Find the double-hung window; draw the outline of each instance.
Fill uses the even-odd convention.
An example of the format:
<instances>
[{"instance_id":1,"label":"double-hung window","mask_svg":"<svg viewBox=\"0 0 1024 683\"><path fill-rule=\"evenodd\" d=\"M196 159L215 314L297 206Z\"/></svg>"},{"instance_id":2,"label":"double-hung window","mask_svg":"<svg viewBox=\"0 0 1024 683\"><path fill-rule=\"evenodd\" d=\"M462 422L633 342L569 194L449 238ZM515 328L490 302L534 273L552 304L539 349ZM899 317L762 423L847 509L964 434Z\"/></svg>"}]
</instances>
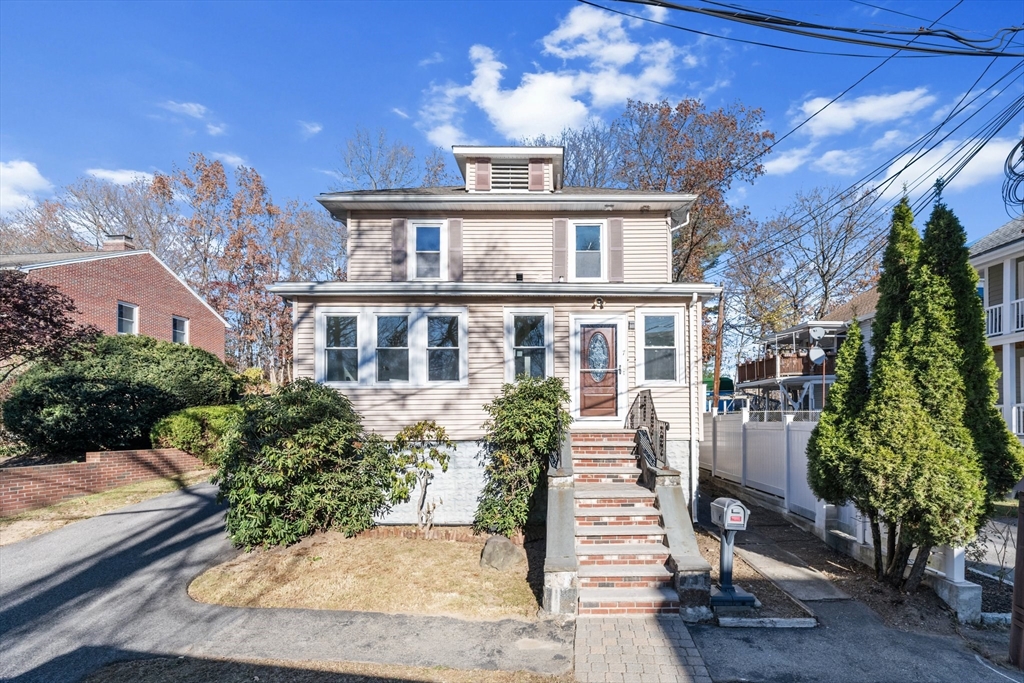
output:
<instances>
[{"instance_id":1,"label":"double-hung window","mask_svg":"<svg viewBox=\"0 0 1024 683\"><path fill-rule=\"evenodd\" d=\"M552 375L553 350L552 327L553 316L550 309L522 310L506 310L506 380L511 381L523 376L534 377L543 379Z\"/></svg>"},{"instance_id":2,"label":"double-hung window","mask_svg":"<svg viewBox=\"0 0 1024 683\"><path fill-rule=\"evenodd\" d=\"M569 260L572 268L571 279L577 281L602 281L606 279L606 233L604 221L591 221L571 223L571 243L573 250Z\"/></svg>"},{"instance_id":3,"label":"double-hung window","mask_svg":"<svg viewBox=\"0 0 1024 683\"><path fill-rule=\"evenodd\" d=\"M435 316L431 315L427 317L427 359L428 381L432 382L445 381L458 381L460 377L460 355L459 334L460 322L458 316L452 315Z\"/></svg>"},{"instance_id":4,"label":"double-hung window","mask_svg":"<svg viewBox=\"0 0 1024 683\"><path fill-rule=\"evenodd\" d=\"M447 235L445 221L409 221L409 250L413 257L409 261L409 279L420 280L447 280Z\"/></svg>"},{"instance_id":5,"label":"double-hung window","mask_svg":"<svg viewBox=\"0 0 1024 683\"><path fill-rule=\"evenodd\" d=\"M117 334L132 335L138 334L138 306L122 302L119 302L117 306Z\"/></svg>"},{"instance_id":6,"label":"double-hung window","mask_svg":"<svg viewBox=\"0 0 1024 683\"><path fill-rule=\"evenodd\" d=\"M376 315L377 340L376 353L376 379L377 383L390 382L409 382L409 315Z\"/></svg>"},{"instance_id":7,"label":"double-hung window","mask_svg":"<svg viewBox=\"0 0 1024 683\"><path fill-rule=\"evenodd\" d=\"M358 381L358 317L353 315L341 316L330 315L325 317L325 382L345 382L350 383Z\"/></svg>"},{"instance_id":8,"label":"double-hung window","mask_svg":"<svg viewBox=\"0 0 1024 683\"><path fill-rule=\"evenodd\" d=\"M640 342L642 349L642 356L638 355L638 375L641 383L678 383L681 379L679 315L675 312L652 311L639 313L638 326L642 332Z\"/></svg>"},{"instance_id":9,"label":"double-hung window","mask_svg":"<svg viewBox=\"0 0 1024 683\"><path fill-rule=\"evenodd\" d=\"M188 333L189 319L178 316L172 316L172 342L179 344L188 344Z\"/></svg>"}]
</instances>

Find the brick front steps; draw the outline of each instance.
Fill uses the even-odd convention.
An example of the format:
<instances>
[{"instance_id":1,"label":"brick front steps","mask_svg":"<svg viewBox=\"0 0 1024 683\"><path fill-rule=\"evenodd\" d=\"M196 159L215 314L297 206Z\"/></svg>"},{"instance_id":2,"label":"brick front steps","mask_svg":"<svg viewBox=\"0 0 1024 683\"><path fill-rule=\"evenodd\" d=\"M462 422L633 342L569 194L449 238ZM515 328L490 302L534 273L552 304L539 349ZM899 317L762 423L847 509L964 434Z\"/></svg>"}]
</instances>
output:
<instances>
[{"instance_id":1,"label":"brick front steps","mask_svg":"<svg viewBox=\"0 0 1024 683\"><path fill-rule=\"evenodd\" d=\"M679 594L673 586L674 574L667 566L670 556L655 493L637 484L641 472L633 452L632 432L621 431L572 433L575 530L579 588L579 614L583 616L634 615L678 613L680 608Z\"/></svg>"}]
</instances>

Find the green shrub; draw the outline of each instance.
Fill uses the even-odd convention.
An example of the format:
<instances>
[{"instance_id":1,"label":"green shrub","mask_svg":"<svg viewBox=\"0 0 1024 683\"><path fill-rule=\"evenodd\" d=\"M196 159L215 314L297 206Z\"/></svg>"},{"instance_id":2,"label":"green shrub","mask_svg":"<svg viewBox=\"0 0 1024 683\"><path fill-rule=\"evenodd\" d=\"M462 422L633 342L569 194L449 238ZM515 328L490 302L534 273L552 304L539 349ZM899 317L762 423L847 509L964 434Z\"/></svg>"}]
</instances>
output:
<instances>
[{"instance_id":1,"label":"green shrub","mask_svg":"<svg viewBox=\"0 0 1024 683\"><path fill-rule=\"evenodd\" d=\"M225 523L233 543L244 548L290 544L318 531L336 529L350 535L373 526L373 516L387 512L394 501L392 493L401 473L389 443L377 435L365 435L358 417L347 399L333 390L304 379L277 389L269 396L245 397L237 428L230 430L224 441L222 463L214 481L220 485L219 499L230 504Z\"/></svg>"},{"instance_id":2,"label":"green shrub","mask_svg":"<svg viewBox=\"0 0 1024 683\"><path fill-rule=\"evenodd\" d=\"M154 448L177 448L201 459L207 464L219 464L222 438L228 429L237 422L242 410L237 404L226 406L208 406L188 408L173 413L159 420L150 432L151 441Z\"/></svg>"},{"instance_id":3,"label":"green shrub","mask_svg":"<svg viewBox=\"0 0 1024 683\"><path fill-rule=\"evenodd\" d=\"M92 450L150 447L149 433L158 419L185 407L231 403L236 397L235 383L229 369L216 356L198 348L136 336L104 336L97 341L94 348L84 350L75 358L59 363L40 363L20 377L3 406L3 421L8 429L30 446L54 453L77 453Z\"/></svg>"},{"instance_id":4,"label":"green shrub","mask_svg":"<svg viewBox=\"0 0 1024 683\"><path fill-rule=\"evenodd\" d=\"M486 431L482 453L485 463L485 485L480 495L474 521L474 531L511 535L524 528L530 516L531 504L535 501L549 455L561 446L559 429L567 430L572 419L563 406L570 400L560 378L537 379L523 376L517 383L503 385L501 394L484 407L490 417L483 427Z\"/></svg>"}]
</instances>

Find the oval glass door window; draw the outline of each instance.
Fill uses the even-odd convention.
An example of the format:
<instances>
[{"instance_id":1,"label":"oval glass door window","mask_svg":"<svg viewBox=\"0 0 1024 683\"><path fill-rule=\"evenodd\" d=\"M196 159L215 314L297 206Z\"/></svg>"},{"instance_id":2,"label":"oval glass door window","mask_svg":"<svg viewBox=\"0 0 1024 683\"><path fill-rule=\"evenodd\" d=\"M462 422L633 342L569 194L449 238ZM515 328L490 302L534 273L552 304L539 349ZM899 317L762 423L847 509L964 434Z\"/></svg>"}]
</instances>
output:
<instances>
[{"instance_id":1,"label":"oval glass door window","mask_svg":"<svg viewBox=\"0 0 1024 683\"><path fill-rule=\"evenodd\" d=\"M590 368L591 379L595 382L601 382L604 378L607 372L609 365L609 348L608 343L604 335L597 331L591 338L588 347L588 364Z\"/></svg>"}]
</instances>

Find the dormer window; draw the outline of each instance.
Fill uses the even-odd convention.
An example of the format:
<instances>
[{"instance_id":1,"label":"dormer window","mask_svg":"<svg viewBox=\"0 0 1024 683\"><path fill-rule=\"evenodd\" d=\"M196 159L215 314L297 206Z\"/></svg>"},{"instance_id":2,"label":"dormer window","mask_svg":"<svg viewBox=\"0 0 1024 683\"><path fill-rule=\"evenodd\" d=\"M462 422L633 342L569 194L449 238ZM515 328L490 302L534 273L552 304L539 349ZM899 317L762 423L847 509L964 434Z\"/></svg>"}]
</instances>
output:
<instances>
[{"instance_id":1,"label":"dormer window","mask_svg":"<svg viewBox=\"0 0 1024 683\"><path fill-rule=\"evenodd\" d=\"M465 179L467 192L521 193L530 192L555 192L561 189L564 151L562 147L512 146L495 147L481 146L454 146L453 151L457 164Z\"/></svg>"}]
</instances>

